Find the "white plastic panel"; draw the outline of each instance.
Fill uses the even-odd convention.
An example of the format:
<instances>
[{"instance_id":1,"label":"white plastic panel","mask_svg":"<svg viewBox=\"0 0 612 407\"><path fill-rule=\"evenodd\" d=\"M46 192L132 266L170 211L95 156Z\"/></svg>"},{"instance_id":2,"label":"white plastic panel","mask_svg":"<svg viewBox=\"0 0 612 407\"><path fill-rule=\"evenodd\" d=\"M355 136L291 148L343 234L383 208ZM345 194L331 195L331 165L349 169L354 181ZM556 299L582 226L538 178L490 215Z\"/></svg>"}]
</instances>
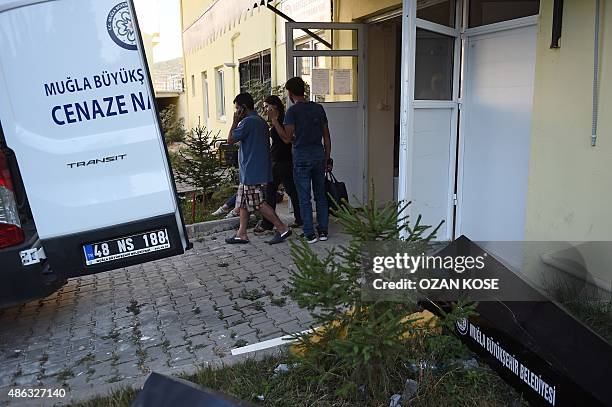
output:
<instances>
[{"instance_id":1,"label":"white plastic panel","mask_svg":"<svg viewBox=\"0 0 612 407\"><path fill-rule=\"evenodd\" d=\"M437 240L448 240L452 231L451 194L453 189L454 143L455 129L452 108L443 109L415 108L414 119L414 135L410 165L411 192L409 198L412 203L410 209L411 224L414 224L418 215L422 215L421 225L437 226L442 220L446 221L437 234Z\"/></svg>"},{"instance_id":2,"label":"white plastic panel","mask_svg":"<svg viewBox=\"0 0 612 407\"><path fill-rule=\"evenodd\" d=\"M140 220L155 216L176 213L177 209L162 139L159 133L141 54L136 48L136 37L127 2L116 0L57 0L11 8L12 1L0 0L0 19L0 118L8 145L16 154L40 237L44 239L97 229Z\"/></svg>"},{"instance_id":3,"label":"white plastic panel","mask_svg":"<svg viewBox=\"0 0 612 407\"><path fill-rule=\"evenodd\" d=\"M528 179L534 82L537 26L532 26L476 36L468 38L465 102L465 123L461 155L461 174L459 187L460 195L458 211L458 235L463 234L474 241L521 241L524 237L526 198Z\"/></svg>"}]
</instances>

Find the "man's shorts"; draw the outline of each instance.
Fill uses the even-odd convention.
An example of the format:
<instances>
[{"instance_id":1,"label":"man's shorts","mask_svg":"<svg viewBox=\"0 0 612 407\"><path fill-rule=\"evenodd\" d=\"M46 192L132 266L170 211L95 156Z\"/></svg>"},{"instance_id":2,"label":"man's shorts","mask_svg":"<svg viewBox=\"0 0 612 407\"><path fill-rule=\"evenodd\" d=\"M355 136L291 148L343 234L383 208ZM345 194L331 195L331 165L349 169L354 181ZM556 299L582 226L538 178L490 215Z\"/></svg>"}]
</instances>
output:
<instances>
[{"instance_id":1,"label":"man's shorts","mask_svg":"<svg viewBox=\"0 0 612 407\"><path fill-rule=\"evenodd\" d=\"M252 212L259 209L261 205L265 202L265 198L266 184L252 185L248 185L240 184L237 191L236 208L245 208L248 212Z\"/></svg>"}]
</instances>

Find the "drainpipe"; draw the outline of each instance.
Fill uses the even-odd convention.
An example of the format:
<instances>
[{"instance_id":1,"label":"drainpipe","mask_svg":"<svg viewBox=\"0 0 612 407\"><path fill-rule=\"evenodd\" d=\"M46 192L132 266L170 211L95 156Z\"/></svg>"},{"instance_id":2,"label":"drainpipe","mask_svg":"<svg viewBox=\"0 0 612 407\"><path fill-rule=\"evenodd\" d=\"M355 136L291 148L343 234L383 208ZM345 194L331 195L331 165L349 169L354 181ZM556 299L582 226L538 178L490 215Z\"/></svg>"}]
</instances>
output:
<instances>
[{"instance_id":1,"label":"drainpipe","mask_svg":"<svg viewBox=\"0 0 612 407\"><path fill-rule=\"evenodd\" d=\"M595 24L594 47L594 56L593 91L593 101L592 124L592 128L591 145L595 148L597 140L598 121L599 99L599 80L600 60L599 56L600 48L600 13L601 9L600 4L600 0L596 0L595 7Z\"/></svg>"},{"instance_id":2,"label":"drainpipe","mask_svg":"<svg viewBox=\"0 0 612 407\"><path fill-rule=\"evenodd\" d=\"M271 89L278 85L277 70L277 17L275 13L270 13L272 20L272 32L271 51L271 56L270 60L271 64Z\"/></svg>"},{"instance_id":3,"label":"drainpipe","mask_svg":"<svg viewBox=\"0 0 612 407\"><path fill-rule=\"evenodd\" d=\"M235 42L239 37L241 32L237 32L231 36L231 64L226 64L226 66L228 66L232 68L232 98L237 94L236 91L236 67L237 65L235 61Z\"/></svg>"}]
</instances>

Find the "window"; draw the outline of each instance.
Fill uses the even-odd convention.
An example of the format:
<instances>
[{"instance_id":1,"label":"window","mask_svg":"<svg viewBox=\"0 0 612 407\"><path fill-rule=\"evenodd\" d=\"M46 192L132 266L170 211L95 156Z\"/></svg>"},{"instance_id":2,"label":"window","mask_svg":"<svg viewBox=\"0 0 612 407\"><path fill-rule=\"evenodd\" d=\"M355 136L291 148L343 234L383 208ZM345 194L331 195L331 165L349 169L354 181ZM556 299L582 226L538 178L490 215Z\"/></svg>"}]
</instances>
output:
<instances>
[{"instance_id":1,"label":"window","mask_svg":"<svg viewBox=\"0 0 612 407\"><path fill-rule=\"evenodd\" d=\"M217 118L221 120L225 120L226 113L225 108L225 83L224 72L222 67L216 69L216 96L217 114Z\"/></svg>"},{"instance_id":2,"label":"window","mask_svg":"<svg viewBox=\"0 0 612 407\"><path fill-rule=\"evenodd\" d=\"M455 38L418 28L416 42L415 79L415 99L420 100L451 100L453 87L454 49Z\"/></svg>"},{"instance_id":3,"label":"window","mask_svg":"<svg viewBox=\"0 0 612 407\"><path fill-rule=\"evenodd\" d=\"M471 0L469 3L469 27L475 27L539 14L540 0Z\"/></svg>"},{"instance_id":4,"label":"window","mask_svg":"<svg viewBox=\"0 0 612 407\"><path fill-rule=\"evenodd\" d=\"M296 76L309 76L311 73L312 63L313 65L312 57L298 57L296 60ZM296 50L312 50L312 42L308 42L302 44L296 45Z\"/></svg>"},{"instance_id":5,"label":"window","mask_svg":"<svg viewBox=\"0 0 612 407\"><path fill-rule=\"evenodd\" d=\"M456 4L455 0L417 0L417 18L429 21L450 27L455 27L455 18Z\"/></svg>"},{"instance_id":6,"label":"window","mask_svg":"<svg viewBox=\"0 0 612 407\"><path fill-rule=\"evenodd\" d=\"M208 85L207 72L203 72L201 73L202 83L203 105L203 109L204 123L207 123L208 119L210 116L209 110L209 106Z\"/></svg>"},{"instance_id":7,"label":"window","mask_svg":"<svg viewBox=\"0 0 612 407\"><path fill-rule=\"evenodd\" d=\"M195 75L191 75L191 96L194 97L195 97L196 93L195 88Z\"/></svg>"},{"instance_id":8,"label":"window","mask_svg":"<svg viewBox=\"0 0 612 407\"><path fill-rule=\"evenodd\" d=\"M271 86L271 55L269 51L265 51L241 61L239 65L240 83L240 88L241 92L247 92L249 83L258 83L265 84L269 89Z\"/></svg>"}]
</instances>

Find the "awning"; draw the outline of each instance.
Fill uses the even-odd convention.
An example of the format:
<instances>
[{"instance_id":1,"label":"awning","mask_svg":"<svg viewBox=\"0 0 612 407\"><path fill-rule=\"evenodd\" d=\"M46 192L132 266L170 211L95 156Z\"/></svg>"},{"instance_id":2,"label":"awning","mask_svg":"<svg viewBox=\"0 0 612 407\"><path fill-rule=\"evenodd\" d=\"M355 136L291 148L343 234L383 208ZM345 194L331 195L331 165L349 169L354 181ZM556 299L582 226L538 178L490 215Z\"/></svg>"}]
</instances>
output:
<instances>
[{"instance_id":1,"label":"awning","mask_svg":"<svg viewBox=\"0 0 612 407\"><path fill-rule=\"evenodd\" d=\"M189 54L194 52L212 42L218 37L238 24L253 14L259 8L273 2L273 0L217 0L190 26L185 29L183 35L183 44L185 53Z\"/></svg>"},{"instance_id":2,"label":"awning","mask_svg":"<svg viewBox=\"0 0 612 407\"><path fill-rule=\"evenodd\" d=\"M276 13L282 18L289 21L327 22L331 21L332 0L217 0L191 25L184 30L183 37L184 53L190 54L204 47L255 13L264 11L260 9L270 6L270 10Z\"/></svg>"}]
</instances>

